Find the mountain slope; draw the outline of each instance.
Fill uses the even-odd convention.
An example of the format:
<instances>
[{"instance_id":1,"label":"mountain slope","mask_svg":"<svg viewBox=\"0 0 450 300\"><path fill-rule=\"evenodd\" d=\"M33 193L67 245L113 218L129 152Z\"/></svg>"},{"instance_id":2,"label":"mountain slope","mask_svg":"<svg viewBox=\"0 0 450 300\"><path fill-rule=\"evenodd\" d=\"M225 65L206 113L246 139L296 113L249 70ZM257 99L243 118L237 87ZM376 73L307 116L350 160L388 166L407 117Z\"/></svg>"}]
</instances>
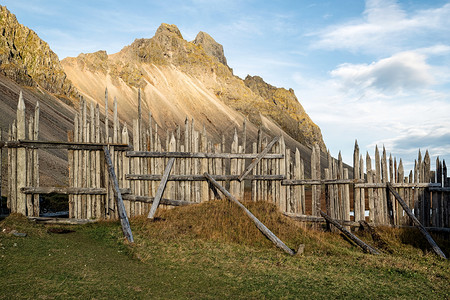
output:
<instances>
[{"instance_id":1,"label":"mountain slope","mask_svg":"<svg viewBox=\"0 0 450 300\"><path fill-rule=\"evenodd\" d=\"M241 125L244 117L256 126L262 125L261 115L268 117L296 140L308 146L317 143L324 152L326 148L318 126L313 123L296 98L292 90L278 89L267 84L259 78L258 84L272 92L263 94L260 89L253 89L252 76L245 81L233 75L232 69L227 66L222 46L206 33L200 32L193 42L185 41L175 25L162 24L151 39L137 39L130 45L123 48L120 52L110 55L103 51L90 54L82 54L75 58L66 58L61 62L68 76L83 94L98 102L103 102L103 91L105 87L118 99L122 118L129 123L131 115L136 116L137 88L141 88L145 107L150 110L157 120L158 124L165 129L173 130L176 124L182 124L186 116L207 125L212 133L228 133L230 128Z\"/></svg>"}]
</instances>

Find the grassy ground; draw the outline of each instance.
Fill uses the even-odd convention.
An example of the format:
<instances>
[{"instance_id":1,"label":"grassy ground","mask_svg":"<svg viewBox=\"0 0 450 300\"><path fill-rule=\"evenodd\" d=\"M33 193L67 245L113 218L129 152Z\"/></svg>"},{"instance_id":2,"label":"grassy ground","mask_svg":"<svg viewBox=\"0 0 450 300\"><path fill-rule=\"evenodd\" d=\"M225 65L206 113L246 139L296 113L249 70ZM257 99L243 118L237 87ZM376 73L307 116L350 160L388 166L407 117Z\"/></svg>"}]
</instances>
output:
<instances>
[{"instance_id":1,"label":"grassy ground","mask_svg":"<svg viewBox=\"0 0 450 300\"><path fill-rule=\"evenodd\" d=\"M273 298L277 299L312 298L400 298L449 299L449 262L438 259L426 245L418 232L410 230L377 229L382 240L373 240L369 233L359 233L362 239L380 248L385 253L380 256L365 254L338 234L306 229L277 213L273 205L247 204L252 212L260 219L291 248L297 249L300 244L306 244L304 255L291 257L276 248L262 236L238 209L226 202L212 202L205 204L160 212L156 221L150 223L144 218L133 219L131 224L135 240L134 246L123 241L119 222L109 222L73 227L61 227L37 225L17 215L10 216L0 223L0 299L23 298L47 299L64 298L93 298L97 299L128 298L176 298L243 298L250 299ZM436 239L447 255L450 248L448 241ZM27 237L15 237L10 230L27 233ZM64 234L53 233L62 228L74 231Z\"/></svg>"}]
</instances>

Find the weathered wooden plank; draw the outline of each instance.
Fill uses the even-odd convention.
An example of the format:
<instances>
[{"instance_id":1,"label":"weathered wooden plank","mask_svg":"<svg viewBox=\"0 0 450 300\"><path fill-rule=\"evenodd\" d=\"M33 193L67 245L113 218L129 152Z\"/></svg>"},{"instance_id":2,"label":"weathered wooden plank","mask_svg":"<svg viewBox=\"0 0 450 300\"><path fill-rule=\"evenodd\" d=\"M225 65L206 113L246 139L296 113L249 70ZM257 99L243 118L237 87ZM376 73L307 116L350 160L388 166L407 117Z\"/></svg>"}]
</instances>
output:
<instances>
[{"instance_id":1,"label":"weathered wooden plank","mask_svg":"<svg viewBox=\"0 0 450 300\"><path fill-rule=\"evenodd\" d=\"M416 225L432 247L434 252L439 256L442 258L447 259L445 255L439 247L432 238L431 236L426 229L419 221L414 215L409 208L402 198L400 196L393 188L389 183L387 183L387 187L389 190L394 196L403 208L404 210L412 220L415 225Z\"/></svg>"},{"instance_id":2,"label":"weathered wooden plank","mask_svg":"<svg viewBox=\"0 0 450 300\"><path fill-rule=\"evenodd\" d=\"M313 216L301 214L291 213L285 212L282 214L297 221L304 222L325 223L326 219L320 216ZM348 220L336 220L335 218L335 221L344 226L349 226L358 227L360 226L359 222L356 222Z\"/></svg>"},{"instance_id":3,"label":"weathered wooden plank","mask_svg":"<svg viewBox=\"0 0 450 300\"><path fill-rule=\"evenodd\" d=\"M161 181L156 193L155 196L152 206L147 217L147 218L152 219L154 219L154 216L159 205L160 199L161 199L165 189L167 182L167 180L169 176L173 166L175 159L176 158L170 158L163 173Z\"/></svg>"},{"instance_id":4,"label":"weathered wooden plank","mask_svg":"<svg viewBox=\"0 0 450 300\"><path fill-rule=\"evenodd\" d=\"M112 181L116 197L118 212L122 227L122 230L124 235L130 243L134 243L133 237L128 219L123 202L122 196L120 191L115 173L111 160L108 148L107 146L104 146L104 151L105 157L108 167L108 171L110 176L110 180Z\"/></svg>"},{"instance_id":5,"label":"weathered wooden plank","mask_svg":"<svg viewBox=\"0 0 450 300\"><path fill-rule=\"evenodd\" d=\"M34 150L33 151L33 159L34 163L32 168L33 176L33 182L34 186L39 186L40 182L39 173L39 155L37 149L36 149ZM35 107L34 122L33 135L32 139L34 140L38 140L39 134L40 111L40 105L38 100ZM33 200L34 216L39 216L40 209L39 196L40 195L34 195Z\"/></svg>"},{"instance_id":6,"label":"weathered wooden plank","mask_svg":"<svg viewBox=\"0 0 450 300\"><path fill-rule=\"evenodd\" d=\"M129 201L136 202L153 203L155 198L155 197L146 196L142 196L129 194L125 194L124 196L123 194L123 199ZM196 203L183 200L175 200L171 199L161 198L159 202L164 205L175 206L186 206L196 204L198 203Z\"/></svg>"},{"instance_id":7,"label":"weathered wooden plank","mask_svg":"<svg viewBox=\"0 0 450 300\"><path fill-rule=\"evenodd\" d=\"M390 185L395 188L430 188L432 189L439 188L440 185L435 183L395 183ZM387 184L383 183L357 183L356 182L355 187L360 188L385 188Z\"/></svg>"},{"instance_id":8,"label":"weathered wooden plank","mask_svg":"<svg viewBox=\"0 0 450 300\"><path fill-rule=\"evenodd\" d=\"M98 220L88 219L75 219L69 218L71 219L65 218L61 218L41 217L28 217L28 219L34 222L42 224L55 224L76 225L80 225L98 222Z\"/></svg>"},{"instance_id":9,"label":"weathered wooden plank","mask_svg":"<svg viewBox=\"0 0 450 300\"><path fill-rule=\"evenodd\" d=\"M163 175L153 174L126 174L125 177L128 180L137 180L156 181L160 181ZM170 175L167 181L206 181L205 177L201 175ZM258 180L279 181L285 179L285 175L250 175L246 176L245 180ZM211 175L218 181L238 181L240 175Z\"/></svg>"},{"instance_id":10,"label":"weathered wooden plank","mask_svg":"<svg viewBox=\"0 0 450 300\"><path fill-rule=\"evenodd\" d=\"M358 188L359 187L365 187L363 183L357 183L360 182L364 182L360 180L348 179L327 179L319 180L313 179L289 180L286 179L281 182L282 185L337 185L356 184Z\"/></svg>"},{"instance_id":11,"label":"weathered wooden plank","mask_svg":"<svg viewBox=\"0 0 450 300\"><path fill-rule=\"evenodd\" d=\"M361 190L355 184L354 189L354 215L355 221L359 221L362 219L361 212L360 202ZM355 141L353 159L353 170L354 178L357 179L361 179L360 176L360 166L359 151L359 147L357 141Z\"/></svg>"},{"instance_id":12,"label":"weathered wooden plank","mask_svg":"<svg viewBox=\"0 0 450 300\"><path fill-rule=\"evenodd\" d=\"M380 253L378 250L369 245L365 243L349 231L346 229L340 224L330 217L325 213L321 210L320 213L326 220L332 224L348 237L350 239L354 242L365 251L371 254L379 255Z\"/></svg>"},{"instance_id":13,"label":"weathered wooden plank","mask_svg":"<svg viewBox=\"0 0 450 300\"><path fill-rule=\"evenodd\" d=\"M17 141L12 141L0 142L0 147L9 148L20 148L43 149L57 149L80 150L102 150L104 145L110 145L116 147L118 151L128 151L133 148L128 145L124 144L104 143L80 142L74 142L52 141L43 141L27 140L23 138Z\"/></svg>"},{"instance_id":14,"label":"weathered wooden plank","mask_svg":"<svg viewBox=\"0 0 450 300\"><path fill-rule=\"evenodd\" d=\"M126 154L129 157L138 157L173 158L211 158L234 159L254 159L259 155L255 153L212 153L190 152L172 152L138 151L127 151ZM279 159L284 158L284 154L268 153L262 158Z\"/></svg>"},{"instance_id":15,"label":"weathered wooden plank","mask_svg":"<svg viewBox=\"0 0 450 300\"><path fill-rule=\"evenodd\" d=\"M25 105L22 93L22 91L20 91L19 99L17 109L17 140L26 139L26 130L25 109ZM20 147L17 151L17 170L16 168L17 176L17 187L20 188L26 186L26 154L26 150ZM16 197L17 197L17 208L16 212L22 214L26 216L27 212L26 199L25 194L18 193Z\"/></svg>"},{"instance_id":16,"label":"weathered wooden plank","mask_svg":"<svg viewBox=\"0 0 450 300\"><path fill-rule=\"evenodd\" d=\"M257 155L257 156L245 170L241 175L239 178L240 183L253 169L268 153L279 139L280 139L280 136L275 136L277 137L273 138L271 142L266 146L262 152Z\"/></svg>"},{"instance_id":17,"label":"weathered wooden plank","mask_svg":"<svg viewBox=\"0 0 450 300\"><path fill-rule=\"evenodd\" d=\"M19 190L25 194L51 194L51 193L71 195L106 195L106 188L101 188L79 187L24 187ZM131 190L127 188L120 188L121 194L130 194Z\"/></svg>"},{"instance_id":18,"label":"weathered wooden plank","mask_svg":"<svg viewBox=\"0 0 450 300\"><path fill-rule=\"evenodd\" d=\"M255 224L260 231L270 240L278 247L283 250L287 253L291 255L295 254L293 250L288 247L275 235L261 222L243 205L232 195L222 186L216 181L208 173L204 173L204 176L218 189L232 202L239 206Z\"/></svg>"}]
</instances>

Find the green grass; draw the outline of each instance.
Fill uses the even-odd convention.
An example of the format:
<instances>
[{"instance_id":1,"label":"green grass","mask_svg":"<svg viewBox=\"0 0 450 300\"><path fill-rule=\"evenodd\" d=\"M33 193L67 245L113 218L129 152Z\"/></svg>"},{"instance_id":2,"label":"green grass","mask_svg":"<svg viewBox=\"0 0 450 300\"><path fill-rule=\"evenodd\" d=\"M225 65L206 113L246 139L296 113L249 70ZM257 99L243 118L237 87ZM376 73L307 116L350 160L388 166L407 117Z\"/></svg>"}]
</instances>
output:
<instances>
[{"instance_id":1,"label":"green grass","mask_svg":"<svg viewBox=\"0 0 450 300\"><path fill-rule=\"evenodd\" d=\"M291 248L297 248L300 243L306 244L304 255L291 257L275 247L261 235L239 210L225 202L215 202L196 206L159 212L157 221L149 222L144 218L131 219L131 224L136 244L130 245L123 240L119 222L104 222L89 225L64 227L75 232L64 234L50 233L52 226L36 225L17 215L12 215L0 223L0 282L1 288L0 299L24 298L43 299L91 298L98 299L130 298L145 299L227 298L264 299L310 299L359 298L446 299L450 298L449 283L449 262L437 258L423 242L418 232L405 230L379 229L378 233L387 244L385 248L392 252L377 256L366 254L337 234L305 229L277 213L272 207L259 204L247 204L254 213L260 219ZM27 233L28 237L16 237L9 233L12 229ZM448 255L448 241L436 239ZM368 234L360 234L362 239L376 245Z\"/></svg>"}]
</instances>

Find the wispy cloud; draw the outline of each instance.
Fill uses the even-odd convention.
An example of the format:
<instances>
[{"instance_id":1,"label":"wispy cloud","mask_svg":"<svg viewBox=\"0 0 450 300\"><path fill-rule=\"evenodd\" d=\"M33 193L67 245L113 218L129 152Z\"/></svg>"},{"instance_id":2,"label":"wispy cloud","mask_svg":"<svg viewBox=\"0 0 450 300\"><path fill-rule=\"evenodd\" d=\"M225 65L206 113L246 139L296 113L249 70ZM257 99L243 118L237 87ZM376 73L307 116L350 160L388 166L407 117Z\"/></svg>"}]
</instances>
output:
<instances>
[{"instance_id":1,"label":"wispy cloud","mask_svg":"<svg viewBox=\"0 0 450 300\"><path fill-rule=\"evenodd\" d=\"M390 0L367 0L364 13L360 19L356 19L342 24L332 25L319 32L310 34L318 39L313 43L313 47L332 50L337 49L353 51L365 51L371 53L379 52L388 49L397 51L408 44L411 37L422 37L426 38L429 33L439 34L445 37L450 33L450 3L438 8L425 10L421 10L409 13L402 9L396 1Z\"/></svg>"},{"instance_id":2,"label":"wispy cloud","mask_svg":"<svg viewBox=\"0 0 450 300\"><path fill-rule=\"evenodd\" d=\"M331 71L331 76L338 80L342 90L352 93L356 93L362 95L369 93L371 89L375 89L376 91L385 95L394 96L405 92L410 93L416 92L416 90L426 88L436 82L433 73L433 68L426 61L426 56L415 52L402 52L370 64L351 64L347 63L339 65L335 70Z\"/></svg>"}]
</instances>

